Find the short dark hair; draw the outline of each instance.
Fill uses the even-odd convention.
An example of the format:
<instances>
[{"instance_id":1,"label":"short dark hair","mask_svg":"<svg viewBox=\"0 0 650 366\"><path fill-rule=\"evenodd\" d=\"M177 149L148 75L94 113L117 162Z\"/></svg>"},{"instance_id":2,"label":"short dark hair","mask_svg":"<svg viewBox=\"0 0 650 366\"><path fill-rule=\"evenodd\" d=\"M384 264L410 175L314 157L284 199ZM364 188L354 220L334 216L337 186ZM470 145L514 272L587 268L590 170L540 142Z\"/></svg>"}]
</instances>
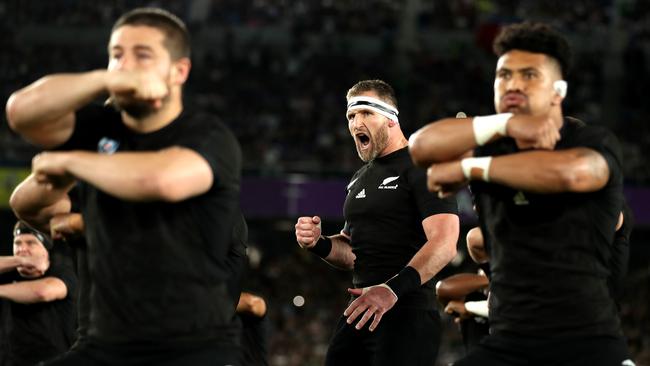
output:
<instances>
[{"instance_id":1,"label":"short dark hair","mask_svg":"<svg viewBox=\"0 0 650 366\"><path fill-rule=\"evenodd\" d=\"M564 77L569 73L571 65L571 50L567 39L557 31L547 24L527 21L525 22L506 26L495 39L493 45L493 50L498 57L514 49L537 53L542 53L554 59L559 63L561 75Z\"/></svg>"},{"instance_id":2,"label":"short dark hair","mask_svg":"<svg viewBox=\"0 0 650 366\"><path fill-rule=\"evenodd\" d=\"M22 221L17 221L14 227L13 234L14 237L24 234L30 234L36 237L43 245L46 249L50 250L52 247L52 242L49 236L35 229Z\"/></svg>"},{"instance_id":3,"label":"short dark hair","mask_svg":"<svg viewBox=\"0 0 650 366\"><path fill-rule=\"evenodd\" d=\"M174 61L184 57L190 57L190 37L186 26L182 20L170 12L163 9L147 7L148 8L136 8L122 15L114 24L111 33L119 28L126 25L136 26L141 25L156 28L163 32L165 36L164 44Z\"/></svg>"},{"instance_id":4,"label":"short dark hair","mask_svg":"<svg viewBox=\"0 0 650 366\"><path fill-rule=\"evenodd\" d=\"M377 79L372 80L366 80L360 81L350 88L347 93L346 97L348 98L359 95L364 92L373 91L378 95L379 99L387 103L392 105L396 108L398 107L397 100L394 89L387 83L385 81Z\"/></svg>"}]
</instances>

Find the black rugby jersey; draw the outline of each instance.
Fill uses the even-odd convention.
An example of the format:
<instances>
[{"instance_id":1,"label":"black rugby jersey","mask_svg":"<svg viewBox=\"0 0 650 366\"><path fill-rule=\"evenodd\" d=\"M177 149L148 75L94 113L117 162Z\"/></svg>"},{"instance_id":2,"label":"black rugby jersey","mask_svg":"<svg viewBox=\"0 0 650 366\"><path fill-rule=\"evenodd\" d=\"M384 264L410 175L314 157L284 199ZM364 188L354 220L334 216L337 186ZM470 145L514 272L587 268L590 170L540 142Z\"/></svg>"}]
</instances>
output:
<instances>
[{"instance_id":1,"label":"black rugby jersey","mask_svg":"<svg viewBox=\"0 0 650 366\"><path fill-rule=\"evenodd\" d=\"M606 159L610 172L610 180L600 191L585 193L534 194L491 183L471 182L483 233L490 244L491 271L490 324L493 332L505 332L525 335L546 336L615 335L620 334L617 312L609 291L607 282L614 232L623 199L620 148L616 137L604 128L587 125L575 119L566 118L560 132L561 138L554 150L587 147L598 152ZM494 156L518 152L514 139L505 138L476 149L476 156Z\"/></svg>"},{"instance_id":2,"label":"black rugby jersey","mask_svg":"<svg viewBox=\"0 0 650 366\"><path fill-rule=\"evenodd\" d=\"M355 287L364 287L385 282L405 267L427 240L422 225L423 220L432 215L446 213L457 214L457 203L454 197L441 199L426 189L426 170L414 167L406 147L385 156L374 159L356 172L348 186L348 192L344 206L345 226L343 230L351 239L351 246L356 258L353 273L353 283ZM422 285L433 294L434 280ZM405 300L412 294L407 294Z\"/></svg>"}]
</instances>

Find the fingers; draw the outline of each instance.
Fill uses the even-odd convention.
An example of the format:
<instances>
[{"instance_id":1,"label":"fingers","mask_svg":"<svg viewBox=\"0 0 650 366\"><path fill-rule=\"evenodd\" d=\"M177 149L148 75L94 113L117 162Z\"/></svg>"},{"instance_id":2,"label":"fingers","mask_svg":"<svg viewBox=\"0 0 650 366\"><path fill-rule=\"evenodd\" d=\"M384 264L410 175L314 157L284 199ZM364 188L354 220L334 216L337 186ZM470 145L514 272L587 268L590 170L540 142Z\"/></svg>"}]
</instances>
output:
<instances>
[{"instance_id":1,"label":"fingers","mask_svg":"<svg viewBox=\"0 0 650 366\"><path fill-rule=\"evenodd\" d=\"M344 316L347 312L347 323L351 324L355 321L358 316L367 310L368 310L368 305L362 304L358 304L352 309L351 310L352 305L352 303L344 313ZM357 329L361 328L357 323Z\"/></svg>"},{"instance_id":2,"label":"fingers","mask_svg":"<svg viewBox=\"0 0 650 366\"><path fill-rule=\"evenodd\" d=\"M369 327L369 329L371 332L375 330L379 324L383 316L383 312L375 312L373 321Z\"/></svg>"},{"instance_id":3,"label":"fingers","mask_svg":"<svg viewBox=\"0 0 650 366\"><path fill-rule=\"evenodd\" d=\"M374 331L383 317L383 314L394 306L396 300L393 295L388 292L391 290L387 290L379 286L372 286L367 288L348 289L348 292L354 295L361 295L350 304L343 313L347 318L346 323L351 324L361 315L361 317L355 326L355 329L359 330L363 328L372 317L373 320L369 327L369 331Z\"/></svg>"},{"instance_id":4,"label":"fingers","mask_svg":"<svg viewBox=\"0 0 650 366\"><path fill-rule=\"evenodd\" d=\"M353 288L348 288L347 291L351 294L355 296L360 296L365 293L367 292L368 288L365 288L361 289L357 288L351 289Z\"/></svg>"},{"instance_id":5,"label":"fingers","mask_svg":"<svg viewBox=\"0 0 650 366\"><path fill-rule=\"evenodd\" d=\"M303 248L313 246L320 236L321 234L320 223L320 219L317 215L313 217L300 217L297 221L295 227L295 231L296 239L299 245Z\"/></svg>"},{"instance_id":6,"label":"fingers","mask_svg":"<svg viewBox=\"0 0 650 366\"><path fill-rule=\"evenodd\" d=\"M368 322L372 317L373 320L369 327L369 331L374 331L380 322L383 315L384 311L371 304L354 303L358 300L356 300L345 310L344 315L348 317L346 321L348 324L352 324L357 318L361 314L363 314L355 326L355 329L359 330L363 328Z\"/></svg>"},{"instance_id":7,"label":"fingers","mask_svg":"<svg viewBox=\"0 0 650 366\"><path fill-rule=\"evenodd\" d=\"M375 320L377 318L377 314L375 310L369 307L370 308L367 308L364 314L357 324L356 323L355 329L360 330L369 321L371 317L375 316ZM372 330L374 329L370 329L368 330Z\"/></svg>"}]
</instances>

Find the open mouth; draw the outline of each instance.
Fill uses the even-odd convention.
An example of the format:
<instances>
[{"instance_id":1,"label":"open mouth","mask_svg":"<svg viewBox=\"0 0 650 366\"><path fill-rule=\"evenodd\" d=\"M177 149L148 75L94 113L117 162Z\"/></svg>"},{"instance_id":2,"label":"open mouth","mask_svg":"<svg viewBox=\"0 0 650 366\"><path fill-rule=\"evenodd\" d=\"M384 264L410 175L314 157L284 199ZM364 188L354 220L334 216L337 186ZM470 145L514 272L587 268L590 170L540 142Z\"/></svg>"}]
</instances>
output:
<instances>
[{"instance_id":1,"label":"open mouth","mask_svg":"<svg viewBox=\"0 0 650 366\"><path fill-rule=\"evenodd\" d=\"M358 133L355 135L359 143L362 148L367 148L370 143L370 137L364 133Z\"/></svg>"}]
</instances>

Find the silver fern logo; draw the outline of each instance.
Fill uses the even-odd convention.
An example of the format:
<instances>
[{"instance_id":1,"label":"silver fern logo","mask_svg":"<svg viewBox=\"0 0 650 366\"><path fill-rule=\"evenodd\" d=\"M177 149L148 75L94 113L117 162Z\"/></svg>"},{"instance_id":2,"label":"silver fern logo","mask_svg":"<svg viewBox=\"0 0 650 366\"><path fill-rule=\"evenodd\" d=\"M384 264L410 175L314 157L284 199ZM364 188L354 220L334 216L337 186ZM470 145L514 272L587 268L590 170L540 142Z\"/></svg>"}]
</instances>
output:
<instances>
[{"instance_id":1,"label":"silver fern logo","mask_svg":"<svg viewBox=\"0 0 650 366\"><path fill-rule=\"evenodd\" d=\"M380 185L379 184L378 189L396 189L398 188L398 184L392 185L387 185L397 180L400 177L398 176L391 176L393 177L388 177L384 179Z\"/></svg>"}]
</instances>

